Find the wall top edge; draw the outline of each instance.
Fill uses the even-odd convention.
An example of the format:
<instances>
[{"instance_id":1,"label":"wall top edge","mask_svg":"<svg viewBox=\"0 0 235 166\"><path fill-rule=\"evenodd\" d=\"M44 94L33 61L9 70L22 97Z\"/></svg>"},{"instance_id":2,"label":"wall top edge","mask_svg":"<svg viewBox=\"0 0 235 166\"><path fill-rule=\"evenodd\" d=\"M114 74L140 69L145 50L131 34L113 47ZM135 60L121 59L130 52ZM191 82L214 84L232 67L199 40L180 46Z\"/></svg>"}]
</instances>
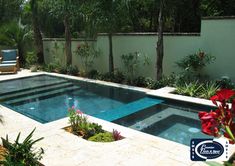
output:
<instances>
[{"instance_id":1,"label":"wall top edge","mask_svg":"<svg viewBox=\"0 0 235 166\"><path fill-rule=\"evenodd\" d=\"M235 19L235 16L210 16L208 17L202 17L202 20L216 20L229 19Z\"/></svg>"},{"instance_id":2,"label":"wall top edge","mask_svg":"<svg viewBox=\"0 0 235 166\"><path fill-rule=\"evenodd\" d=\"M65 41L65 38L44 38L41 40L46 41ZM72 38L71 41L96 41L96 39L92 39L78 38Z\"/></svg>"},{"instance_id":3,"label":"wall top edge","mask_svg":"<svg viewBox=\"0 0 235 166\"><path fill-rule=\"evenodd\" d=\"M159 34L156 32L133 32L129 33L113 33L113 36L156 36ZM200 33L171 33L165 32L167 33L163 33L165 37L166 36L200 36ZM98 36L106 36L109 34L107 33L99 33Z\"/></svg>"}]
</instances>

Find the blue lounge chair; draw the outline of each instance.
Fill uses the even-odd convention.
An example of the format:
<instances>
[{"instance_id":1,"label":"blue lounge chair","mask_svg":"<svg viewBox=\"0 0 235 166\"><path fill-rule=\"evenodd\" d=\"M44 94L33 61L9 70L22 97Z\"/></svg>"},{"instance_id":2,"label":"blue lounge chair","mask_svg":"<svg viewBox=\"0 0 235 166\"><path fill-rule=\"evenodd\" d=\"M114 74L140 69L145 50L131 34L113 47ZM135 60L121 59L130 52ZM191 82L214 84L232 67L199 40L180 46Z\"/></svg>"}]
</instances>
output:
<instances>
[{"instance_id":1,"label":"blue lounge chair","mask_svg":"<svg viewBox=\"0 0 235 166\"><path fill-rule=\"evenodd\" d=\"M19 68L19 57L17 55L17 50L13 49L14 50L3 50L1 51L0 62L0 71L3 72L11 72L16 73Z\"/></svg>"}]
</instances>

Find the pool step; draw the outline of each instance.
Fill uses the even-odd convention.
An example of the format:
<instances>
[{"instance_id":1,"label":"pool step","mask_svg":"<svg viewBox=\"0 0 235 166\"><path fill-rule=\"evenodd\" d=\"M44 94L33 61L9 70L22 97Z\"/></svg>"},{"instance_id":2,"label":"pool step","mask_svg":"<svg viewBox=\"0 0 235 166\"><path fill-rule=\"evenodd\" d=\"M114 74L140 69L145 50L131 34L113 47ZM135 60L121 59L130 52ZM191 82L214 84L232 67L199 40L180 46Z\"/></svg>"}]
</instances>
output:
<instances>
[{"instance_id":1,"label":"pool step","mask_svg":"<svg viewBox=\"0 0 235 166\"><path fill-rule=\"evenodd\" d=\"M156 99L148 97L146 97L141 99L140 99L122 106L115 109L105 111L105 112L98 114L92 116L94 116L101 119L109 121L113 121L126 116L134 113L139 111L157 104L159 104L163 102L163 100Z\"/></svg>"},{"instance_id":2,"label":"pool step","mask_svg":"<svg viewBox=\"0 0 235 166\"><path fill-rule=\"evenodd\" d=\"M56 81L53 81L49 83L45 83L40 85L24 88L17 90L10 91L2 93L1 92L1 96L13 94L21 92L24 92L29 90L36 89L44 87L49 87L61 84L68 83L68 81L66 80L60 80Z\"/></svg>"},{"instance_id":3,"label":"pool step","mask_svg":"<svg viewBox=\"0 0 235 166\"><path fill-rule=\"evenodd\" d=\"M59 84L48 86L38 87L36 88L23 91L14 93L12 94L2 95L0 98L0 102L3 102L9 100L13 98L17 98L31 95L38 94L54 90L64 88L71 86L73 86L73 84L68 82L64 82Z\"/></svg>"},{"instance_id":4,"label":"pool step","mask_svg":"<svg viewBox=\"0 0 235 166\"><path fill-rule=\"evenodd\" d=\"M62 94L68 92L74 91L80 89L78 86L71 86L73 87L69 87L61 89L53 90L42 93L29 96L19 98L11 100L10 100L4 103L11 105L18 105L24 103L22 102L27 102L29 100L31 101L37 99L43 99L53 97L57 95Z\"/></svg>"}]
</instances>

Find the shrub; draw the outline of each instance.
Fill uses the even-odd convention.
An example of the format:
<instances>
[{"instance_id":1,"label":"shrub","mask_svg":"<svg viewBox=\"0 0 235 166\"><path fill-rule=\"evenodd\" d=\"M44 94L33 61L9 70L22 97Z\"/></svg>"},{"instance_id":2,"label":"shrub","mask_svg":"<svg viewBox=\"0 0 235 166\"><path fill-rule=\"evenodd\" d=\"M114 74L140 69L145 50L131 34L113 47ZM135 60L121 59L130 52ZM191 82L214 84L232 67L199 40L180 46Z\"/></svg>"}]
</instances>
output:
<instances>
[{"instance_id":1,"label":"shrub","mask_svg":"<svg viewBox=\"0 0 235 166\"><path fill-rule=\"evenodd\" d=\"M77 135L81 135L84 139L87 139L92 136L96 134L104 132L101 125L99 125L96 123L92 123L88 122L87 117L79 110L75 110L75 108L73 107L68 109L69 115L68 113L69 118L69 122L71 126L73 133Z\"/></svg>"},{"instance_id":2,"label":"shrub","mask_svg":"<svg viewBox=\"0 0 235 166\"><path fill-rule=\"evenodd\" d=\"M235 85L230 78L226 77L221 78L223 79L217 81L217 84L221 87L219 88L226 89L235 89Z\"/></svg>"},{"instance_id":3,"label":"shrub","mask_svg":"<svg viewBox=\"0 0 235 166\"><path fill-rule=\"evenodd\" d=\"M29 64L29 66L37 64L37 59L38 61L37 55L33 52L27 52L26 57L26 62L28 66Z\"/></svg>"},{"instance_id":4,"label":"shrub","mask_svg":"<svg viewBox=\"0 0 235 166\"><path fill-rule=\"evenodd\" d=\"M100 133L93 136L88 139L89 141L100 142L111 142L115 141L112 133L108 132L103 132L105 133Z\"/></svg>"},{"instance_id":5,"label":"shrub","mask_svg":"<svg viewBox=\"0 0 235 166\"><path fill-rule=\"evenodd\" d=\"M85 44L79 44L77 47L76 52L75 50L76 55L80 57L82 62L83 68L86 74L88 72L89 68L91 68L94 62L94 59L98 57L100 53L100 52L95 49L93 44L88 44L88 42L83 43Z\"/></svg>"},{"instance_id":6,"label":"shrub","mask_svg":"<svg viewBox=\"0 0 235 166\"><path fill-rule=\"evenodd\" d=\"M123 54L121 57L122 62L124 66L124 67L127 77L128 83L129 81L131 85L132 84L134 79L135 79L137 70L138 69L140 65L149 65L149 60L145 55L144 58L143 64L142 61L141 63L140 56L142 56L142 54L138 52L133 52L135 53Z\"/></svg>"},{"instance_id":7,"label":"shrub","mask_svg":"<svg viewBox=\"0 0 235 166\"><path fill-rule=\"evenodd\" d=\"M106 73L100 77L102 78L100 79L107 81L109 81L117 83L122 83L125 79L125 77L121 71L115 70L117 71L111 72Z\"/></svg>"},{"instance_id":8,"label":"shrub","mask_svg":"<svg viewBox=\"0 0 235 166\"><path fill-rule=\"evenodd\" d=\"M101 74L96 70L90 70L92 71L88 72L87 77L93 79L99 79Z\"/></svg>"},{"instance_id":9,"label":"shrub","mask_svg":"<svg viewBox=\"0 0 235 166\"><path fill-rule=\"evenodd\" d=\"M35 151L35 149L33 149L33 145L37 142L43 139L44 138L40 138L36 140L33 140L32 137L35 130L35 128L25 139L22 143L19 142L20 136L20 132L18 135L14 143L9 142L8 137L7 135L5 140L3 137L2 139L1 137L3 146L7 151L7 152L4 156L5 160L4 161L0 161L0 164L12 166L22 166L20 165L35 166L40 165L38 161L42 159L42 153L43 155L44 151L41 147L39 151Z\"/></svg>"},{"instance_id":10,"label":"shrub","mask_svg":"<svg viewBox=\"0 0 235 166\"><path fill-rule=\"evenodd\" d=\"M136 86L142 87L146 87L146 82L145 77L141 76L137 77L137 78L133 80L133 85Z\"/></svg>"},{"instance_id":11,"label":"shrub","mask_svg":"<svg viewBox=\"0 0 235 166\"><path fill-rule=\"evenodd\" d=\"M63 65L62 65L58 67L58 72L61 74L67 74L67 67Z\"/></svg>"},{"instance_id":12,"label":"shrub","mask_svg":"<svg viewBox=\"0 0 235 166\"><path fill-rule=\"evenodd\" d=\"M75 75L76 76L77 75L79 70L78 69L76 66L69 65L68 67L67 65L67 74L71 75Z\"/></svg>"},{"instance_id":13,"label":"shrub","mask_svg":"<svg viewBox=\"0 0 235 166\"><path fill-rule=\"evenodd\" d=\"M195 76L199 78L201 77L201 72L204 67L209 64L214 62L215 60L215 56L210 55L205 53L205 52L199 50L199 52L194 54L189 55L185 57L178 62L176 62L177 66L184 71L183 72L183 73L189 80L195 77Z\"/></svg>"}]
</instances>

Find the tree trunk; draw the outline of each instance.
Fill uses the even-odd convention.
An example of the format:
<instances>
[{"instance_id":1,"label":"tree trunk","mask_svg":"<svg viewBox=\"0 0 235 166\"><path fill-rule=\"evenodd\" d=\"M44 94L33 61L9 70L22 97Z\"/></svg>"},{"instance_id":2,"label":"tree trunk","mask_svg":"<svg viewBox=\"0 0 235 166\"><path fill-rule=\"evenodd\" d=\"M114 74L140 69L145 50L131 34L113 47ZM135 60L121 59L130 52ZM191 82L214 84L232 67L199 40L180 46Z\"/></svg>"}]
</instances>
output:
<instances>
[{"instance_id":1,"label":"tree trunk","mask_svg":"<svg viewBox=\"0 0 235 166\"><path fill-rule=\"evenodd\" d=\"M114 68L113 55L113 48L112 37L112 33L110 33L108 34L109 42L109 72L114 72Z\"/></svg>"},{"instance_id":2,"label":"tree trunk","mask_svg":"<svg viewBox=\"0 0 235 166\"><path fill-rule=\"evenodd\" d=\"M157 70L156 74L156 78L157 80L161 80L163 73L163 57L164 53L163 40L163 0L161 0L160 3L160 7L158 19L158 39L156 51L157 51L157 55L156 70Z\"/></svg>"},{"instance_id":3,"label":"tree trunk","mask_svg":"<svg viewBox=\"0 0 235 166\"><path fill-rule=\"evenodd\" d=\"M65 47L66 63L68 65L72 65L72 59L71 44L71 36L69 24L69 20L68 15L66 15L65 14L64 19L63 23L64 21L65 33Z\"/></svg>"},{"instance_id":4,"label":"tree trunk","mask_svg":"<svg viewBox=\"0 0 235 166\"><path fill-rule=\"evenodd\" d=\"M36 50L36 54L38 59L38 63L41 64L45 63L44 62L43 47L42 37L39 27L37 19L34 15L32 18L32 22L34 35L34 39Z\"/></svg>"},{"instance_id":5,"label":"tree trunk","mask_svg":"<svg viewBox=\"0 0 235 166\"><path fill-rule=\"evenodd\" d=\"M43 46L42 37L39 26L38 17L37 18L38 12L37 13L38 9L38 4L37 0L31 0L30 3L32 15L32 25L33 29L34 41L36 49L36 54L38 59L37 59L39 64L43 64L44 63Z\"/></svg>"}]
</instances>

